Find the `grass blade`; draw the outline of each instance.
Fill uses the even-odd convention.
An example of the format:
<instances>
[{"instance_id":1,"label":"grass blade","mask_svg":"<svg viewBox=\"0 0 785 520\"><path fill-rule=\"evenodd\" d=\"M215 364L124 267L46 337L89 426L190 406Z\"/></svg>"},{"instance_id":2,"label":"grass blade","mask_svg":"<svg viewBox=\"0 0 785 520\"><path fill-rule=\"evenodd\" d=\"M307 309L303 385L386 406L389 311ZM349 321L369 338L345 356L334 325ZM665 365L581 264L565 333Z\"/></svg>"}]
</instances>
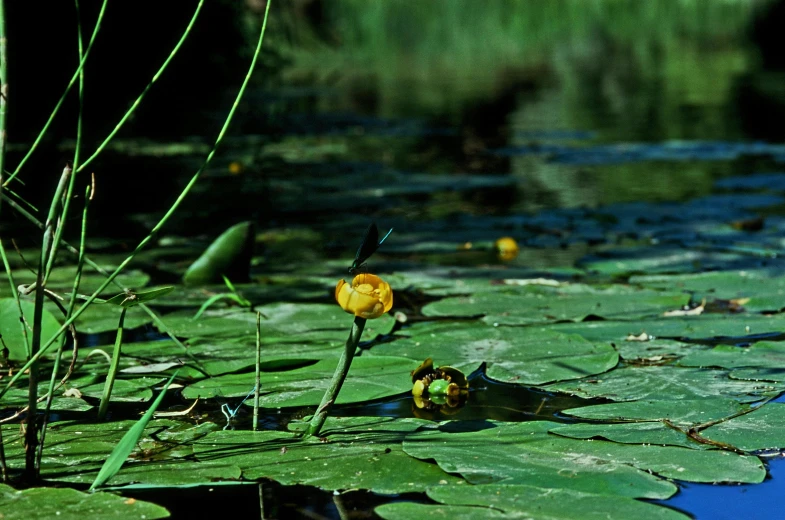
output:
<instances>
[{"instance_id":1,"label":"grass blade","mask_svg":"<svg viewBox=\"0 0 785 520\"><path fill-rule=\"evenodd\" d=\"M144 415L128 431L123 437L114 449L102 467L91 486L88 490L92 491L101 486L118 473L121 468L132 451L133 451L156 410L162 401L165 394L178 372L175 372L166 383L158 396Z\"/></svg>"}]
</instances>

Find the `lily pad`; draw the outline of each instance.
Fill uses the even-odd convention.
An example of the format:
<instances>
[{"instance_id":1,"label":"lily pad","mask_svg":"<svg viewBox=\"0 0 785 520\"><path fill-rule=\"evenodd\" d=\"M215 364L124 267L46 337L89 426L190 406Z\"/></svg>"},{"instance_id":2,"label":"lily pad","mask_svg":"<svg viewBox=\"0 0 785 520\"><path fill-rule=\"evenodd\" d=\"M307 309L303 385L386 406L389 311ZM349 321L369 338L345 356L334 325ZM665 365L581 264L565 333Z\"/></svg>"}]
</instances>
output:
<instances>
[{"instance_id":1,"label":"lily pad","mask_svg":"<svg viewBox=\"0 0 785 520\"><path fill-rule=\"evenodd\" d=\"M291 302L321 299L331 296L335 283L331 278L328 284L324 279L312 277L298 277L270 276L262 279L255 283L233 283L234 287L241 296L254 303L287 301ZM212 295L229 292L224 283L194 287L185 286L177 287L176 291L156 299L153 304L157 307L191 307L198 308Z\"/></svg>"},{"instance_id":2,"label":"lily pad","mask_svg":"<svg viewBox=\"0 0 785 520\"><path fill-rule=\"evenodd\" d=\"M576 284L559 287L526 286L516 290L509 288L492 293L475 294L467 297L448 298L425 306L422 313L428 316L457 316L462 317L484 315L484 322L502 325L518 325L570 320L579 321L589 316L598 316L608 319L635 319L660 314L668 310L679 308L689 302L689 295L636 289L624 286L601 289Z\"/></svg>"},{"instance_id":3,"label":"lily pad","mask_svg":"<svg viewBox=\"0 0 785 520\"><path fill-rule=\"evenodd\" d=\"M47 283L46 288L64 297L70 295L73 288L73 283L76 273L76 266L63 266L54 268ZM103 284L106 278L103 274L97 272L89 266L85 266L80 280L79 293L85 295L91 294ZM124 288L137 289L145 286L151 277L140 270L129 269L122 272L114 280ZM17 285L26 285L35 283L36 275L25 269L13 272L14 280ZM115 295L118 291L117 285L110 284L102 294L107 295ZM0 295L9 296L7 283L0 288ZM107 265L100 265L109 273L114 272L115 266Z\"/></svg>"},{"instance_id":4,"label":"lily pad","mask_svg":"<svg viewBox=\"0 0 785 520\"><path fill-rule=\"evenodd\" d=\"M53 518L75 520L86 518L150 519L165 518L170 516L166 509L155 504L134 499L129 499L108 492L84 493L70 488L34 488L18 491L4 484L0 484L0 507L4 520L15 519L29 519L32 511L35 516L42 518Z\"/></svg>"},{"instance_id":5,"label":"lily pad","mask_svg":"<svg viewBox=\"0 0 785 520\"><path fill-rule=\"evenodd\" d=\"M61 388L55 392L55 396L51 405L51 410L56 411L87 411L93 407L83 400L77 397L65 397L63 394L65 390ZM22 408L28 405L28 391L26 385L25 388L19 387L8 390L0 402L0 409ZM48 391L48 382L39 384L38 395L43 397ZM43 408L43 402L38 406Z\"/></svg>"},{"instance_id":6,"label":"lily pad","mask_svg":"<svg viewBox=\"0 0 785 520\"><path fill-rule=\"evenodd\" d=\"M27 360L28 356L27 344L24 338L20 322L19 309L16 302L13 298L1 298L0 303L0 334L9 352L8 358L13 361L20 361ZM57 333L61 325L53 314L44 308L42 319L42 336L45 340ZM33 302L22 300L21 306L28 323L32 323L34 308ZM28 328L28 341L32 341L32 330Z\"/></svg>"},{"instance_id":7,"label":"lily pad","mask_svg":"<svg viewBox=\"0 0 785 520\"><path fill-rule=\"evenodd\" d=\"M733 415L747 407L734 399L710 398L691 400L647 400L602 404L570 409L563 411L567 415L584 419L603 420L618 420L659 421L667 419L676 424L683 426L687 426L704 423Z\"/></svg>"},{"instance_id":8,"label":"lily pad","mask_svg":"<svg viewBox=\"0 0 785 520\"><path fill-rule=\"evenodd\" d=\"M767 370L778 369L785 369L785 344L780 342L760 341L746 348L724 345L719 345L708 351L694 352L679 360L679 364L683 366L704 367L739 368L744 367L759 367Z\"/></svg>"},{"instance_id":9,"label":"lily pad","mask_svg":"<svg viewBox=\"0 0 785 520\"><path fill-rule=\"evenodd\" d=\"M543 384L554 381L573 379L610 370L618 363L618 354L611 346L590 342L579 336L556 333L550 331L500 327L496 328L472 323L459 326L455 324L441 324L437 334L434 328L427 328L420 334L415 326L405 332L412 334L409 338L379 345L371 349L371 354L402 356L420 361L424 356L433 355L468 373L479 367L483 362L487 363L486 376L499 381L526 384Z\"/></svg>"},{"instance_id":10,"label":"lily pad","mask_svg":"<svg viewBox=\"0 0 785 520\"><path fill-rule=\"evenodd\" d=\"M752 402L758 400L764 396L778 393L785 387L775 383L763 383L730 379L727 371L666 366L654 366L652 367L625 367L614 370L601 377L556 383L545 387L549 390L565 392L583 397L603 397L619 401L644 400L642 399L671 401L729 397L742 402Z\"/></svg>"},{"instance_id":11,"label":"lily pad","mask_svg":"<svg viewBox=\"0 0 785 520\"><path fill-rule=\"evenodd\" d=\"M121 379L115 380L111 397L112 401L131 402L145 402L150 400L153 395L152 386L163 381L161 378L138 377L133 379ZM70 382L69 386L77 389L85 396L97 398L101 398L104 387L104 383L93 383L89 378L84 385L81 380L77 379Z\"/></svg>"},{"instance_id":12,"label":"lily pad","mask_svg":"<svg viewBox=\"0 0 785 520\"><path fill-rule=\"evenodd\" d=\"M667 246L649 247L631 247L619 248L586 257L579 262L578 266L590 272L613 277L621 277L633 274L672 273L688 273L711 269L720 269L742 265L751 266L749 257L742 254L687 249L681 247Z\"/></svg>"},{"instance_id":13,"label":"lily pad","mask_svg":"<svg viewBox=\"0 0 785 520\"><path fill-rule=\"evenodd\" d=\"M576 518L596 520L626 520L632 518L645 518L653 520L688 520L688 516L671 509L629 498L588 493L566 489L543 488L531 485L489 484L465 487L435 487L427 490L428 497L444 505L435 505L406 502L397 502L377 507L375 511L383 518L390 520L417 518L435 518L458 519L489 518L512 519L535 518L545 520L572 520Z\"/></svg>"},{"instance_id":14,"label":"lily pad","mask_svg":"<svg viewBox=\"0 0 785 520\"><path fill-rule=\"evenodd\" d=\"M329 341L336 339L346 342L351 324L351 319L336 305L314 304L277 303L257 307L253 310L262 312L263 318L261 323L263 340L269 336L279 337L283 335L303 339L310 333L309 340ZM197 320L193 320L193 311L179 311L166 315L165 320L168 327L179 337L195 337L232 338L243 337L256 338L256 314L247 310L227 309L216 309L210 308ZM394 320L388 315L384 315L379 318L368 322L364 337L369 338L375 334L388 333Z\"/></svg>"},{"instance_id":15,"label":"lily pad","mask_svg":"<svg viewBox=\"0 0 785 520\"><path fill-rule=\"evenodd\" d=\"M286 485L306 484L329 490L354 489L367 489L386 494L420 491L432 486L452 486L463 483L462 479L445 473L436 465L416 460L402 452L401 445L405 435L428 423L418 419L401 419L357 417L353 418L329 418L322 432L328 442L321 442L317 439L301 440L289 433L270 431L258 432L236 431L220 431L212 433L194 443L194 452L199 462L232 464L241 466L245 479L271 478Z\"/></svg>"},{"instance_id":16,"label":"lily pad","mask_svg":"<svg viewBox=\"0 0 785 520\"><path fill-rule=\"evenodd\" d=\"M703 315L697 316L660 318L633 322L613 321L592 321L573 324L568 323L551 325L547 329L569 333L577 333L592 341L624 341L630 335L639 335L644 332L651 338L668 338L685 340L724 339L731 341L735 344L763 340L767 334L780 335L785 328L785 315L780 314L770 315L755 315L745 314L732 318L720 315Z\"/></svg>"},{"instance_id":17,"label":"lily pad","mask_svg":"<svg viewBox=\"0 0 785 520\"><path fill-rule=\"evenodd\" d=\"M455 423L418 431L406 436L404 452L421 459L434 459L446 471L460 474L472 483L526 483L535 482L544 487L564 488L599 494L610 494L630 497L663 498L671 495L676 490L656 486L667 482L646 480L649 471L663 477L695 482L762 482L767 472L758 458L717 450L698 450L669 446L634 445L594 440L575 440L548 434L549 430L561 425L546 421L517 423L486 423L483 427L472 429L468 425ZM628 471L634 467L640 471L637 479Z\"/></svg>"},{"instance_id":18,"label":"lily pad","mask_svg":"<svg viewBox=\"0 0 785 520\"><path fill-rule=\"evenodd\" d=\"M417 361L399 357L379 356L362 356L354 359L348 376L341 390L336 404L342 404L367 401L411 391L410 372L418 366ZM313 365L292 370L261 373L261 405L267 407L318 406L337 366L337 359L325 359ZM254 385L254 373L218 376L194 383L183 390L183 396L188 399L219 396L228 397L244 397Z\"/></svg>"},{"instance_id":19,"label":"lily pad","mask_svg":"<svg viewBox=\"0 0 785 520\"><path fill-rule=\"evenodd\" d=\"M552 428L550 432L562 436L577 439L602 439L624 444L667 446L677 446L694 449L709 449L708 445L697 442L684 433L657 422L643 422L639 423L605 424L594 424L576 423Z\"/></svg>"},{"instance_id":20,"label":"lily pad","mask_svg":"<svg viewBox=\"0 0 785 520\"><path fill-rule=\"evenodd\" d=\"M752 312L769 311L778 311L785 308L785 281L779 276L769 276L755 271L746 270L742 271L717 271L679 275L657 276L634 276L629 282L647 287L673 290L678 288L693 294L693 299L697 301L704 299L737 299L746 300L741 305L747 310Z\"/></svg>"},{"instance_id":21,"label":"lily pad","mask_svg":"<svg viewBox=\"0 0 785 520\"><path fill-rule=\"evenodd\" d=\"M237 466L222 463L202 464L182 458L192 456L190 442L207 434L202 426L184 428L175 421L153 419L145 430L145 437L139 442L139 449L110 481L113 486L135 485L139 487L146 486L177 486L205 484L218 480L237 480L240 476L240 470ZM89 423L73 421L53 423L48 430L42 462L42 477L53 481L90 484L95 478L107 457L135 421L122 421L110 423ZM6 454L11 467L22 467L24 458L23 439L18 435L12 437L5 435ZM210 423L209 429L216 428ZM155 460L145 460L148 456Z\"/></svg>"},{"instance_id":22,"label":"lily pad","mask_svg":"<svg viewBox=\"0 0 785 520\"><path fill-rule=\"evenodd\" d=\"M722 422L703 431L703 436L713 440L729 444L746 451L769 449L785 449L785 404L779 403L769 403L750 413Z\"/></svg>"},{"instance_id":23,"label":"lily pad","mask_svg":"<svg viewBox=\"0 0 785 520\"><path fill-rule=\"evenodd\" d=\"M122 309L120 306L103 303L93 303L78 317L75 324L77 331L81 333L92 334L117 330ZM124 324L124 329L131 329L137 328L152 322L152 318L146 313L139 309L132 309L126 313Z\"/></svg>"}]
</instances>

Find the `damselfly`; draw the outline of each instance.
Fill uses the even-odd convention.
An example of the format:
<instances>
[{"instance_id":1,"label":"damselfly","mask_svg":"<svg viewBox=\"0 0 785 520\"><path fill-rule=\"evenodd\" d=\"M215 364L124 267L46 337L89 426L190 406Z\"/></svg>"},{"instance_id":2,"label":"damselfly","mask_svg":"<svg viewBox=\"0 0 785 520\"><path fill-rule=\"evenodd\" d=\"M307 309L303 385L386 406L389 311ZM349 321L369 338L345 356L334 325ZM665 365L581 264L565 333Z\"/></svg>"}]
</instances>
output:
<instances>
[{"instance_id":1,"label":"damselfly","mask_svg":"<svg viewBox=\"0 0 785 520\"><path fill-rule=\"evenodd\" d=\"M355 259L352 264L348 269L351 274L355 274L364 266L364 262L376 251L389 236L393 231L392 227L383 238L379 241L379 233L376 224L372 222L369 226L366 232L363 240L356 253Z\"/></svg>"},{"instance_id":2,"label":"damselfly","mask_svg":"<svg viewBox=\"0 0 785 520\"><path fill-rule=\"evenodd\" d=\"M230 429L232 421L235 417L242 406L251 396L256 390L256 384L254 386L242 401L238 404L236 408L232 409L227 402L221 405L221 411L226 418L227 422L226 426L224 426L224 430Z\"/></svg>"}]
</instances>

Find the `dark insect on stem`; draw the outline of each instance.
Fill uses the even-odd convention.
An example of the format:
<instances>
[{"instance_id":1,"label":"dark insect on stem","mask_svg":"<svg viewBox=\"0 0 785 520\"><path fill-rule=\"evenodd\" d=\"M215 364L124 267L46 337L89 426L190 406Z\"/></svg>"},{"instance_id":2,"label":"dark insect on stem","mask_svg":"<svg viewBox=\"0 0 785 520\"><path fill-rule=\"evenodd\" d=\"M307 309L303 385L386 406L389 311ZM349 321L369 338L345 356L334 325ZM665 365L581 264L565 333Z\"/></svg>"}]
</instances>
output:
<instances>
[{"instance_id":1,"label":"dark insect on stem","mask_svg":"<svg viewBox=\"0 0 785 520\"><path fill-rule=\"evenodd\" d=\"M376 224L372 222L369 226L365 234L363 241L358 249L354 260L352 264L348 269L351 274L356 274L359 270L363 268L365 262L379 247L389 236L393 231L392 227L383 238L379 241L379 233Z\"/></svg>"}]
</instances>

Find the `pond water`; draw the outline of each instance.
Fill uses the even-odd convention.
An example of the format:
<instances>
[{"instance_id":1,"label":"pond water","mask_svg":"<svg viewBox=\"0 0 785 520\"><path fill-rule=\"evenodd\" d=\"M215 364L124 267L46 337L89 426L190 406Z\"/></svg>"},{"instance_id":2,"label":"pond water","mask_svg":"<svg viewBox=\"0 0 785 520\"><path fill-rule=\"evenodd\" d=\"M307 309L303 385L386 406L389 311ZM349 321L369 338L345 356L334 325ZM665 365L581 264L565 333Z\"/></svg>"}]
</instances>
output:
<instances>
[{"instance_id":1,"label":"pond water","mask_svg":"<svg viewBox=\"0 0 785 520\"><path fill-rule=\"evenodd\" d=\"M272 39L283 66L256 82L232 135L152 248L133 263L127 286L179 283L183 272L214 237L236 222L254 221L257 247L251 266L251 283L237 286L271 321L263 388L272 393L260 425L278 432L314 410L307 398L276 401L275 373L322 373L321 344L340 345L345 335L324 311L303 318L303 328L292 332L278 323L290 304L332 304L334 280L342 276L369 220L395 232L372 259L373 272L388 274L396 292L395 308L409 323L370 325L356 365L370 364L387 355L419 363L424 356L455 356L455 363L473 372L468 404L462 410L419 411L404 388L338 405L333 415L480 421L579 423L579 418L561 411L610 403L621 390L601 391L604 378L633 367L653 372L679 365L681 372L719 366L738 380L759 382L753 390L718 392L746 404L782 393L781 366L748 366L720 356L738 355L712 347L776 345L783 337L782 306L785 238L785 70L776 60L766 14L777 2L569 1L535 3L462 0L442 9L436 3L336 1L324 5L323 27L297 18L284 41ZM133 183L102 186L103 194L94 204L88 250L107 264L118 263L159 217L202 158L204 138L160 145L129 138L95 165ZM223 425L220 404L238 403L247 392L254 324L220 307L188 347L195 357L190 360L145 317L129 314L125 368L184 358L182 395L166 400L164 408L179 408L197 396L208 397L187 421ZM367 491L329 492L265 480L260 484L199 486L174 490L121 488L124 495L161 504L179 517L261 508L268 518L378 518L373 508L395 502L438 503L421 493L377 494ZM699 519L776 518L785 475L780 456L765 457L769 477L758 485L712 485L678 481L679 493L659 503ZM526 361L477 341L493 361L453 349L478 323L487 328L481 339L514 344L516 331L547 347L548 334L577 335L606 349L600 352L575 339L575 358L586 355L590 368L572 365L571 357L546 350ZM224 287L179 287L157 307L178 337L192 339L195 308ZM114 315L92 316L80 330L83 352L94 353L113 341ZM114 408L114 420L133 419L158 380L151 376L139 389L129 376L125 404ZM497 258L493 243L504 235L514 237L521 249L512 262ZM705 314L695 327L688 317L661 319L663 311L687 312L705 306ZM639 393L648 399L662 388L686 400L677 389L646 379ZM97 379L82 376L86 402L95 405ZM251 417L243 406L231 427L249 430ZM123 196L141 202L118 215L116 200ZM366 370L355 374L369 387L377 374ZM695 375L690 391L713 384ZM63 410L57 419L77 418L82 411ZM717 274L722 291L700 276ZM393 367L406 378L408 364ZM750 287L760 299L744 300ZM652 343L632 338L643 331ZM585 416L582 425L602 422Z\"/></svg>"}]
</instances>

